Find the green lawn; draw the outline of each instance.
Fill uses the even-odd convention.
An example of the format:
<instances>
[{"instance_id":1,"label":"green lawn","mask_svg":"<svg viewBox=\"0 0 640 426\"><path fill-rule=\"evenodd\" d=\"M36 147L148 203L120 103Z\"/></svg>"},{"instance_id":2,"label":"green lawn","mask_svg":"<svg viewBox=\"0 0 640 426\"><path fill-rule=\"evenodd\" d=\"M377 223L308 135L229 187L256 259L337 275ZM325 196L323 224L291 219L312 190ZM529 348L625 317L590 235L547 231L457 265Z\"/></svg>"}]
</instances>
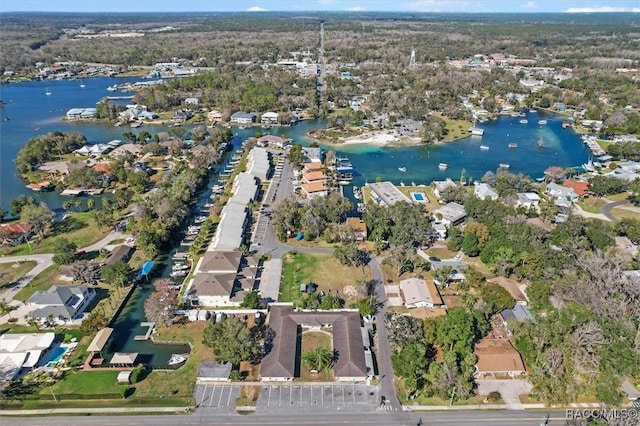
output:
<instances>
[{"instance_id":1,"label":"green lawn","mask_svg":"<svg viewBox=\"0 0 640 426\"><path fill-rule=\"evenodd\" d=\"M102 394L118 394L119 388L117 381L118 370L100 371L76 371L70 370L63 378L52 386L41 389L41 394L50 394L53 390L53 394L99 395Z\"/></svg>"},{"instance_id":2,"label":"green lawn","mask_svg":"<svg viewBox=\"0 0 640 426\"><path fill-rule=\"evenodd\" d=\"M14 297L15 300L25 301L37 291L45 291L54 284L61 283L57 279L60 270L60 266L54 264L35 277L30 283L22 288Z\"/></svg>"},{"instance_id":3,"label":"green lawn","mask_svg":"<svg viewBox=\"0 0 640 426\"><path fill-rule=\"evenodd\" d=\"M63 237L68 239L76 244L79 248L88 246L100 240L107 235L109 230L101 230L92 218L89 212L76 212L74 213L69 213L68 217L63 221L55 224L50 231L48 236L34 246L34 245L21 244L17 246L1 250L0 254L5 255L21 255L45 253L51 253L56 240Z\"/></svg>"},{"instance_id":4,"label":"green lawn","mask_svg":"<svg viewBox=\"0 0 640 426\"><path fill-rule=\"evenodd\" d=\"M290 302L301 299L300 284L311 281L314 268L319 259L306 253L297 253L294 255L288 254L283 260L283 275L280 286L280 292L279 301L286 302Z\"/></svg>"},{"instance_id":5,"label":"green lawn","mask_svg":"<svg viewBox=\"0 0 640 426\"><path fill-rule=\"evenodd\" d=\"M14 283L19 279L24 276L27 272L36 266L36 262L32 261L20 261L22 262L10 263L0 263L0 290L4 290L5 287L10 285Z\"/></svg>"},{"instance_id":6,"label":"green lawn","mask_svg":"<svg viewBox=\"0 0 640 426\"><path fill-rule=\"evenodd\" d=\"M444 136L443 141L447 142L452 141L469 136L470 134L468 130L474 124L465 120L456 120L443 116L439 118L441 118L445 121L448 134Z\"/></svg>"},{"instance_id":7,"label":"green lawn","mask_svg":"<svg viewBox=\"0 0 640 426\"><path fill-rule=\"evenodd\" d=\"M581 199L577 204L584 210L591 213L596 213L596 214L600 213L600 208L607 203L599 198L592 197L586 198L586 197Z\"/></svg>"}]
</instances>

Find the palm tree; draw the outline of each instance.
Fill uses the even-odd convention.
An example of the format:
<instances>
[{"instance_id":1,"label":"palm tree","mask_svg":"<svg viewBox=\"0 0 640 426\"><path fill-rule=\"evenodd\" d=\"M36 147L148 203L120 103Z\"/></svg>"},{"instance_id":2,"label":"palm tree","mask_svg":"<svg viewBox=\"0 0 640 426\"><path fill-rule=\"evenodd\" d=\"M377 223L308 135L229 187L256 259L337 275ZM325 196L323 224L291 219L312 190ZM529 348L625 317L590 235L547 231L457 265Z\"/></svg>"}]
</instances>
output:
<instances>
[{"instance_id":1,"label":"palm tree","mask_svg":"<svg viewBox=\"0 0 640 426\"><path fill-rule=\"evenodd\" d=\"M313 351L307 353L303 355L302 359L304 364L312 370L321 371L331 367L334 360L333 353L329 350L325 348L318 348Z\"/></svg>"},{"instance_id":2,"label":"palm tree","mask_svg":"<svg viewBox=\"0 0 640 426\"><path fill-rule=\"evenodd\" d=\"M8 304L5 300L0 300L0 316L5 316L3 315L9 314L10 318L12 318L11 315L11 313L13 309L13 307Z\"/></svg>"}]
</instances>

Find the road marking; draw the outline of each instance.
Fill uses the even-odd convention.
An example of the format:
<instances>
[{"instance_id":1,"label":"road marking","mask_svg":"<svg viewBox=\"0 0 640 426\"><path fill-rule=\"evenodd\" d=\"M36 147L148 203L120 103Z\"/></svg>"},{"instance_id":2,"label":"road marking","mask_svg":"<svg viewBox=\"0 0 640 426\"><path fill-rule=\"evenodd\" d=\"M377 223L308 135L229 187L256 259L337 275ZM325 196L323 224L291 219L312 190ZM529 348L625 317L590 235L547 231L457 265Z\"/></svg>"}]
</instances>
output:
<instances>
[{"instance_id":1,"label":"road marking","mask_svg":"<svg viewBox=\"0 0 640 426\"><path fill-rule=\"evenodd\" d=\"M320 392L321 396L321 403L323 407L324 405L324 386L321 386Z\"/></svg>"},{"instance_id":2,"label":"road marking","mask_svg":"<svg viewBox=\"0 0 640 426\"><path fill-rule=\"evenodd\" d=\"M331 388L331 386L329 386L331 392L332 402L332 406L335 406L335 402L334 389Z\"/></svg>"},{"instance_id":3,"label":"road marking","mask_svg":"<svg viewBox=\"0 0 640 426\"><path fill-rule=\"evenodd\" d=\"M213 386L211 393L211 397L209 398L209 402L208 406L211 407L211 404L213 400L213 396L215 392L216 387L214 384L214 388Z\"/></svg>"},{"instance_id":4,"label":"road marking","mask_svg":"<svg viewBox=\"0 0 640 426\"><path fill-rule=\"evenodd\" d=\"M272 386L269 387L269 392L267 400L267 407L271 406L270 405L270 400L271 396Z\"/></svg>"},{"instance_id":5,"label":"road marking","mask_svg":"<svg viewBox=\"0 0 640 426\"><path fill-rule=\"evenodd\" d=\"M236 386L231 386L230 391L229 389L229 394L227 404L227 408L230 404L230 402L231 396L235 387Z\"/></svg>"},{"instance_id":6,"label":"road marking","mask_svg":"<svg viewBox=\"0 0 640 426\"><path fill-rule=\"evenodd\" d=\"M345 399L345 395L344 386L341 386L343 399L343 405L346 405Z\"/></svg>"},{"instance_id":7,"label":"road marking","mask_svg":"<svg viewBox=\"0 0 640 426\"><path fill-rule=\"evenodd\" d=\"M222 387L221 390L217 406L220 407L220 402L221 404L222 397L227 388L226 387Z\"/></svg>"},{"instance_id":8,"label":"road marking","mask_svg":"<svg viewBox=\"0 0 640 426\"><path fill-rule=\"evenodd\" d=\"M355 389L355 385L352 385L352 393L354 405L356 405Z\"/></svg>"},{"instance_id":9,"label":"road marking","mask_svg":"<svg viewBox=\"0 0 640 426\"><path fill-rule=\"evenodd\" d=\"M282 390L282 387L279 387L279 400L278 405L280 408L281 404Z\"/></svg>"}]
</instances>

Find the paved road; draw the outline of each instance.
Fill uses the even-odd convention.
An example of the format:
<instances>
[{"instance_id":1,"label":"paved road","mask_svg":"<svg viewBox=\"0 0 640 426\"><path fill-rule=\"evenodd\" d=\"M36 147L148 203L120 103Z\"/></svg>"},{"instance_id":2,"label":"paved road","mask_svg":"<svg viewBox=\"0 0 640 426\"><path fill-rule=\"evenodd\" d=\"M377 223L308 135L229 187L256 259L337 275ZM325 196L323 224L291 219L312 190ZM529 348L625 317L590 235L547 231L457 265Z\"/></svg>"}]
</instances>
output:
<instances>
[{"instance_id":1,"label":"paved road","mask_svg":"<svg viewBox=\"0 0 640 426\"><path fill-rule=\"evenodd\" d=\"M375 290L377 301L381 307L376 315L377 319L376 324L376 333L374 341L376 349L378 372L381 379L380 383L381 395L385 397L387 401L386 405L390 407L395 411L401 409L401 405L397 397L394 381L394 375L390 360L391 352L391 347L388 341L386 328L384 324L384 317L388 308L384 286L383 275L378 260L372 257L368 265L370 269L372 278L375 282Z\"/></svg>"},{"instance_id":2,"label":"paved road","mask_svg":"<svg viewBox=\"0 0 640 426\"><path fill-rule=\"evenodd\" d=\"M605 216L610 220L614 222L618 222L618 219L611 213L614 208L627 204L630 202L627 200L623 200L619 201L613 202L606 204L600 208L601 213Z\"/></svg>"},{"instance_id":3,"label":"paved road","mask_svg":"<svg viewBox=\"0 0 640 426\"><path fill-rule=\"evenodd\" d=\"M31 255L13 256L4 256L0 257L0 263L13 263L23 261L34 261L37 263L35 267L29 271L13 286L2 293L1 298L14 307L14 311L4 316L0 317L0 324L4 324L11 318L19 318L18 323L24 323L24 316L28 314L31 310L36 308L35 306L31 307L26 305L20 301L14 300L16 293L22 288L27 285L39 274L53 264L53 254L29 254ZM125 238L129 235L118 231L113 231L101 240L89 246L79 249L86 251L92 251L99 250L107 246L111 241Z\"/></svg>"},{"instance_id":4,"label":"paved road","mask_svg":"<svg viewBox=\"0 0 640 426\"><path fill-rule=\"evenodd\" d=\"M87 416L65 417L53 416L45 417L11 418L10 424L17 426L101 426L105 424L114 425L148 425L153 426L170 425L174 426L201 425L249 425L274 426L278 425L305 426L354 425L380 426L414 426L419 424L420 418L425 426L489 425L496 426L539 426L547 412L504 411L500 412L441 412L419 413L397 412L347 413L339 412L276 414L226 415L211 411L209 412L199 412L193 415L143 415L139 416L119 415L112 415L108 418L99 416ZM566 424L564 411L551 412L550 426ZM117 412L116 408L110 411Z\"/></svg>"}]
</instances>

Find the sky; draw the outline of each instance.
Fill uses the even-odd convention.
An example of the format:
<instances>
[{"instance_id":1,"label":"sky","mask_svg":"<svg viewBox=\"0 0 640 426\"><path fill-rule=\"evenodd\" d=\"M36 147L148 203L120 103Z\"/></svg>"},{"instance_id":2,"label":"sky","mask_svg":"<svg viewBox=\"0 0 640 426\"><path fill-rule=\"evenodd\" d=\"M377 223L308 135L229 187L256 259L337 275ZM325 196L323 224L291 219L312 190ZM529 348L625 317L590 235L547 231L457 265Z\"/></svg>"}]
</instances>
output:
<instances>
[{"instance_id":1,"label":"sky","mask_svg":"<svg viewBox=\"0 0 640 426\"><path fill-rule=\"evenodd\" d=\"M369 11L419 12L447 12L518 13L562 12L577 13L605 12L640 13L640 2L636 0L177 0L0 0L0 12L26 11L49 12L232 12L249 11L253 12L270 11Z\"/></svg>"}]
</instances>

